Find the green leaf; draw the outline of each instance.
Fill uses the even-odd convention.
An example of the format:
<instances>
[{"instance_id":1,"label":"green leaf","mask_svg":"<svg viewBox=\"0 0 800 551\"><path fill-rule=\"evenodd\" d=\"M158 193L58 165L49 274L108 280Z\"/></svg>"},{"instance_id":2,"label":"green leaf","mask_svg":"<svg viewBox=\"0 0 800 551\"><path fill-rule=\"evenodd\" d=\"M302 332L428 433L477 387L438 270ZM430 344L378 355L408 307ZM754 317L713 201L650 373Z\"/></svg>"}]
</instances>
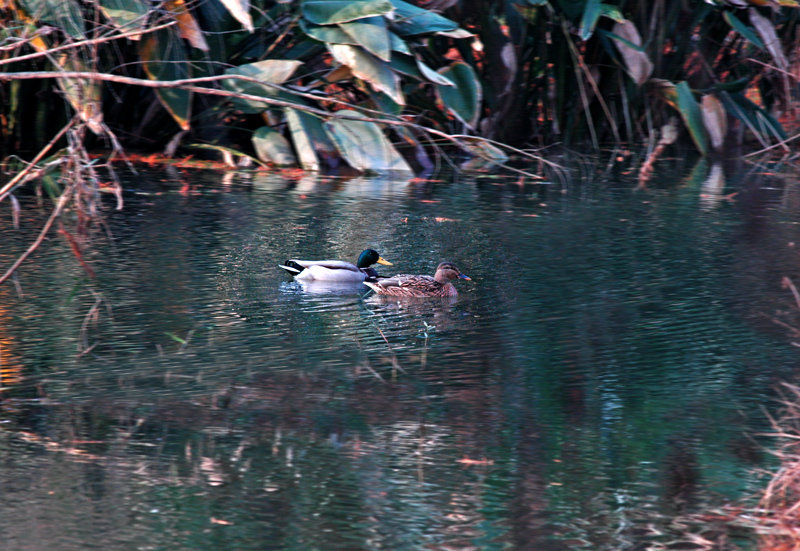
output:
<instances>
[{"instance_id":1,"label":"green leaf","mask_svg":"<svg viewBox=\"0 0 800 551\"><path fill-rule=\"evenodd\" d=\"M767 112L740 93L730 93L722 91L719 96L725 106L727 112L744 123L748 128L764 146L768 146L772 140L786 140L787 136L781 124Z\"/></svg>"},{"instance_id":2,"label":"green leaf","mask_svg":"<svg viewBox=\"0 0 800 551\"><path fill-rule=\"evenodd\" d=\"M404 105L405 101L400 86L399 78L391 69L389 65L360 48L343 44L329 44L328 48L336 61L350 68L355 76L368 82L375 89L383 92L390 96L396 103Z\"/></svg>"},{"instance_id":3,"label":"green leaf","mask_svg":"<svg viewBox=\"0 0 800 551\"><path fill-rule=\"evenodd\" d=\"M324 157L338 157L338 151L328 136L319 118L304 112L290 108L286 108L285 113L290 132L290 136L295 147L300 165L306 170L320 170L320 160L318 154Z\"/></svg>"},{"instance_id":4,"label":"green leaf","mask_svg":"<svg viewBox=\"0 0 800 551\"><path fill-rule=\"evenodd\" d=\"M723 17L729 25L746 39L756 46L763 49L764 45L763 43L756 33L754 29L748 26L734 15L731 11L723 11Z\"/></svg>"},{"instance_id":5,"label":"green leaf","mask_svg":"<svg viewBox=\"0 0 800 551\"><path fill-rule=\"evenodd\" d=\"M411 51L406 41L401 38L394 33L389 30L389 36L392 50L401 53L408 55L411 55Z\"/></svg>"},{"instance_id":6,"label":"green leaf","mask_svg":"<svg viewBox=\"0 0 800 551\"><path fill-rule=\"evenodd\" d=\"M358 42L337 25L328 25L324 26L311 24L301 19L300 24L301 29L309 36L319 41L334 44L344 44L357 45Z\"/></svg>"},{"instance_id":7,"label":"green leaf","mask_svg":"<svg viewBox=\"0 0 800 551\"><path fill-rule=\"evenodd\" d=\"M146 22L146 17L148 12L148 8L145 3L139 0L100 0L100 7L101 11L118 30L125 32L143 28Z\"/></svg>"},{"instance_id":8,"label":"green leaf","mask_svg":"<svg viewBox=\"0 0 800 551\"><path fill-rule=\"evenodd\" d=\"M600 4L600 16L612 19L613 20L618 23L623 23L626 19L621 12L617 6L610 5L606 4Z\"/></svg>"},{"instance_id":9,"label":"green leaf","mask_svg":"<svg viewBox=\"0 0 800 551\"><path fill-rule=\"evenodd\" d=\"M390 0L395 8L395 14L392 23L393 28L402 36L412 36L426 34L431 34L443 31L452 31L458 29L457 23L433 12L423 9L400 0Z\"/></svg>"},{"instance_id":10,"label":"green leaf","mask_svg":"<svg viewBox=\"0 0 800 551\"><path fill-rule=\"evenodd\" d=\"M706 132L700 107L695 99L691 90L687 82L683 81L676 85L678 110L685 124L689 130L691 136L701 154L706 155L708 152L708 137Z\"/></svg>"},{"instance_id":11,"label":"green leaf","mask_svg":"<svg viewBox=\"0 0 800 551\"><path fill-rule=\"evenodd\" d=\"M302 61L292 60L271 59L239 66L227 69L224 74L247 76L266 83L281 84L287 81L298 67L302 65ZM233 79L222 81L223 87L230 91L269 98L282 97L281 92L273 87L261 85L256 83ZM258 113L267 108L267 104L261 102L234 98L233 103L237 108L246 113ZM285 99L294 100L290 97Z\"/></svg>"},{"instance_id":12,"label":"green leaf","mask_svg":"<svg viewBox=\"0 0 800 551\"><path fill-rule=\"evenodd\" d=\"M594 31L597 22L601 14L601 4L600 0L587 0L584 7L579 34L580 38L585 41L591 37Z\"/></svg>"},{"instance_id":13,"label":"green leaf","mask_svg":"<svg viewBox=\"0 0 800 551\"><path fill-rule=\"evenodd\" d=\"M153 32L143 36L139 46L139 55L143 62L143 67L149 79L165 81L190 78L189 64L183 44L175 27L171 27ZM189 121L191 110L191 92L177 88L157 88L156 94L162 104L169 112L181 128L187 131L190 127Z\"/></svg>"},{"instance_id":14,"label":"green leaf","mask_svg":"<svg viewBox=\"0 0 800 551\"><path fill-rule=\"evenodd\" d=\"M440 86L449 87L455 86L455 83L450 79L439 72L435 71L418 59L417 58L416 63L423 77L431 82Z\"/></svg>"},{"instance_id":15,"label":"green leaf","mask_svg":"<svg viewBox=\"0 0 800 551\"><path fill-rule=\"evenodd\" d=\"M387 14L392 10L392 4L387 0L302 0L301 5L303 17L313 23L324 25L347 22L369 17Z\"/></svg>"},{"instance_id":16,"label":"green leaf","mask_svg":"<svg viewBox=\"0 0 800 551\"><path fill-rule=\"evenodd\" d=\"M65 33L74 38L84 39L86 36L82 12L79 4L73 0L20 0L20 6L34 19L62 29Z\"/></svg>"},{"instance_id":17,"label":"green leaf","mask_svg":"<svg viewBox=\"0 0 800 551\"><path fill-rule=\"evenodd\" d=\"M282 136L284 135L269 127L265 126L257 129L252 136L252 143L259 159L279 166L284 166L295 165L297 160L288 141Z\"/></svg>"},{"instance_id":18,"label":"green leaf","mask_svg":"<svg viewBox=\"0 0 800 551\"><path fill-rule=\"evenodd\" d=\"M361 171L395 171L412 172L411 168L385 137L379 125L373 122L340 118L343 114L349 117L364 118L362 114L353 110L341 110L336 112L337 117L327 123L326 128L331 138L336 144L347 162L354 168Z\"/></svg>"},{"instance_id":19,"label":"green leaf","mask_svg":"<svg viewBox=\"0 0 800 551\"><path fill-rule=\"evenodd\" d=\"M371 53L384 61L389 61L391 53L391 43L385 20L381 17L371 17L350 22L340 23L339 27L358 44Z\"/></svg>"},{"instance_id":20,"label":"green leaf","mask_svg":"<svg viewBox=\"0 0 800 551\"><path fill-rule=\"evenodd\" d=\"M479 115L482 92L479 79L473 70L467 63L459 62L441 70L440 73L456 84L453 86L442 86L437 84L436 89L438 96L447 109L469 126L473 126Z\"/></svg>"}]
</instances>

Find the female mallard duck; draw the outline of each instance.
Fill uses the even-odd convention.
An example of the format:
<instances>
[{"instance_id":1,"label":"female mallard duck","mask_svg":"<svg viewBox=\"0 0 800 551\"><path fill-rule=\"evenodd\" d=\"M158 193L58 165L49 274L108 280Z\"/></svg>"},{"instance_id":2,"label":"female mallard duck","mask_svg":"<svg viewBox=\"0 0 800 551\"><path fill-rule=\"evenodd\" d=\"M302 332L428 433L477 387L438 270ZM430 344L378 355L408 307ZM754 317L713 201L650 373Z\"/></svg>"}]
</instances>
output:
<instances>
[{"instance_id":1,"label":"female mallard duck","mask_svg":"<svg viewBox=\"0 0 800 551\"><path fill-rule=\"evenodd\" d=\"M296 279L306 281L321 281L345 283L359 283L368 278L377 278L379 274L370 266L376 263L390 266L392 264L384 259L373 249L366 249L359 255L356 266L346 261L334 260L327 260L315 261L291 259L279 266L293 275Z\"/></svg>"},{"instance_id":2,"label":"female mallard duck","mask_svg":"<svg viewBox=\"0 0 800 551\"><path fill-rule=\"evenodd\" d=\"M459 278L467 280L471 279L460 271L455 265L449 262L443 262L438 265L435 276L400 274L387 278L383 278L377 281L365 281L365 283L379 295L385 295L411 297L453 297L457 296L457 290L451 281Z\"/></svg>"}]
</instances>

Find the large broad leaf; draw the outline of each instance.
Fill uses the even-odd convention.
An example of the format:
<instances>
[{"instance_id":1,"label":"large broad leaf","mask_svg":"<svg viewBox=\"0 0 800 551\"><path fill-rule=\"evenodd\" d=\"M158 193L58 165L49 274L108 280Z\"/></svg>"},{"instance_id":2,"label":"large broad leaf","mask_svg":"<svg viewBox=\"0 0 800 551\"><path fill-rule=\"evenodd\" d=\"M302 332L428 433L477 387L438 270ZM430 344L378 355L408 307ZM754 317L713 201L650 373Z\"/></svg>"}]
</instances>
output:
<instances>
[{"instance_id":1,"label":"large broad leaf","mask_svg":"<svg viewBox=\"0 0 800 551\"><path fill-rule=\"evenodd\" d=\"M614 25L612 38L625 63L626 70L636 84L640 86L648 80L653 70L653 65L646 53L641 48L642 41L638 31L633 23L626 19L624 22L619 22Z\"/></svg>"},{"instance_id":2,"label":"large broad leaf","mask_svg":"<svg viewBox=\"0 0 800 551\"><path fill-rule=\"evenodd\" d=\"M100 8L102 12L117 29L122 32L132 31L138 29L143 29L146 22L148 11L147 5L142 0L100 0ZM139 40L139 35L128 37L134 40Z\"/></svg>"},{"instance_id":3,"label":"large broad leaf","mask_svg":"<svg viewBox=\"0 0 800 551\"><path fill-rule=\"evenodd\" d=\"M433 12L418 7L401 0L390 0L395 8L395 12L392 23L393 28L402 36L411 36L441 32L453 31L459 28L457 23Z\"/></svg>"},{"instance_id":4,"label":"large broad leaf","mask_svg":"<svg viewBox=\"0 0 800 551\"><path fill-rule=\"evenodd\" d=\"M328 136L319 118L296 109L286 108L285 113L292 140L301 166L307 170L320 170L320 157L338 157L338 150Z\"/></svg>"},{"instance_id":5,"label":"large broad leaf","mask_svg":"<svg viewBox=\"0 0 800 551\"><path fill-rule=\"evenodd\" d=\"M224 74L247 76L268 84L281 84L287 81L302 62L295 60L279 60L275 59L257 62L227 69ZM231 91L251 95L272 98L281 96L280 92L273 87L262 85L252 82L233 79L222 81L223 87ZM246 113L258 113L267 108L266 103L236 98L232 100L236 108Z\"/></svg>"},{"instance_id":6,"label":"large broad leaf","mask_svg":"<svg viewBox=\"0 0 800 551\"><path fill-rule=\"evenodd\" d=\"M349 22L339 23L340 28L366 50L384 61L389 61L391 52L391 42L384 17L371 17Z\"/></svg>"},{"instance_id":7,"label":"large broad leaf","mask_svg":"<svg viewBox=\"0 0 800 551\"><path fill-rule=\"evenodd\" d=\"M721 101L711 94L708 94L702 97L701 105L701 109L705 127L708 133L711 145L714 150L719 150L722 146L727 133L727 114Z\"/></svg>"},{"instance_id":8,"label":"large broad leaf","mask_svg":"<svg viewBox=\"0 0 800 551\"><path fill-rule=\"evenodd\" d=\"M601 0L586 0L581 20L579 35L582 40L588 40L593 34L598 20L601 14Z\"/></svg>"},{"instance_id":9,"label":"large broad leaf","mask_svg":"<svg viewBox=\"0 0 800 551\"><path fill-rule=\"evenodd\" d=\"M139 45L139 53L143 63L143 67L149 79L160 81L166 81L190 78L189 64L182 41L173 26L149 33L142 38ZM181 128L187 131L190 127L189 121L191 110L191 92L177 88L157 88L156 94L162 104L169 112Z\"/></svg>"},{"instance_id":10,"label":"large broad leaf","mask_svg":"<svg viewBox=\"0 0 800 551\"><path fill-rule=\"evenodd\" d=\"M234 18L239 21L246 30L253 32L254 30L252 19L249 13L250 4L249 0L220 0L220 1Z\"/></svg>"},{"instance_id":11,"label":"large broad leaf","mask_svg":"<svg viewBox=\"0 0 800 551\"><path fill-rule=\"evenodd\" d=\"M369 17L387 14L392 10L392 4L387 0L303 0L301 6L303 17L313 23L324 25L347 22Z\"/></svg>"},{"instance_id":12,"label":"large broad leaf","mask_svg":"<svg viewBox=\"0 0 800 551\"><path fill-rule=\"evenodd\" d=\"M471 67L467 64L459 62L439 71L444 76L454 82L456 86L442 86L437 84L436 89L440 99L447 109L469 126L473 126L479 114L482 92L479 80Z\"/></svg>"},{"instance_id":13,"label":"large broad leaf","mask_svg":"<svg viewBox=\"0 0 800 551\"><path fill-rule=\"evenodd\" d=\"M74 38L82 39L86 38L84 22L80 6L75 0L20 0L20 6L34 19L62 29L68 35Z\"/></svg>"},{"instance_id":14,"label":"large broad leaf","mask_svg":"<svg viewBox=\"0 0 800 551\"><path fill-rule=\"evenodd\" d=\"M373 88L389 95L396 103L404 105L405 101L400 86L399 78L386 63L377 58L360 48L342 44L327 45L336 61L349 67L355 76L369 82Z\"/></svg>"},{"instance_id":15,"label":"large broad leaf","mask_svg":"<svg viewBox=\"0 0 800 551\"><path fill-rule=\"evenodd\" d=\"M688 84L684 81L676 84L677 100L677 104L678 110L698 149L705 156L708 151L708 138L700 108Z\"/></svg>"},{"instance_id":16,"label":"large broad leaf","mask_svg":"<svg viewBox=\"0 0 800 551\"><path fill-rule=\"evenodd\" d=\"M750 42L760 48L764 48L764 45L754 29L748 26L734 15L731 11L723 11L723 17L730 26Z\"/></svg>"},{"instance_id":17,"label":"large broad leaf","mask_svg":"<svg viewBox=\"0 0 800 551\"><path fill-rule=\"evenodd\" d=\"M269 127L265 126L257 129L253 134L252 141L255 150L259 159L279 166L284 166L295 165L297 161L290 144L283 136L284 135Z\"/></svg>"},{"instance_id":18,"label":"large broad leaf","mask_svg":"<svg viewBox=\"0 0 800 551\"><path fill-rule=\"evenodd\" d=\"M345 160L354 168L361 171L395 171L412 172L411 168L386 138L378 124L364 120L358 120L346 119L337 117L327 123L326 127L332 140L336 143ZM359 112L351 110L341 110L336 112L337 116L345 115L349 117L364 118Z\"/></svg>"}]
</instances>

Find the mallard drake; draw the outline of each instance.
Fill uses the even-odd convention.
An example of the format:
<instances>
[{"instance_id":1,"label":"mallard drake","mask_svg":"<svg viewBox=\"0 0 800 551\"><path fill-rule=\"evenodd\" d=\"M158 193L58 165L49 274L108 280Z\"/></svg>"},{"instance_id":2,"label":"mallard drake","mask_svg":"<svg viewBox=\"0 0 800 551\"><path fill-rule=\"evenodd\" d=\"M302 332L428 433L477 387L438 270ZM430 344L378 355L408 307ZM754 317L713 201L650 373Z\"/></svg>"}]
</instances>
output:
<instances>
[{"instance_id":1,"label":"mallard drake","mask_svg":"<svg viewBox=\"0 0 800 551\"><path fill-rule=\"evenodd\" d=\"M347 283L359 283L368 278L377 279L378 274L371 266L376 263L391 266L392 264L384 259L374 249L366 249L360 255L355 265L346 261L336 260L319 260L321 261L289 259L284 264L279 266L293 275L296 279L306 281L321 281Z\"/></svg>"},{"instance_id":2,"label":"mallard drake","mask_svg":"<svg viewBox=\"0 0 800 551\"><path fill-rule=\"evenodd\" d=\"M363 282L380 295L412 297L453 297L457 295L457 291L451 280L460 279L471 280L452 263L448 262L442 262L438 266L434 276L422 275L400 274L374 281Z\"/></svg>"}]
</instances>

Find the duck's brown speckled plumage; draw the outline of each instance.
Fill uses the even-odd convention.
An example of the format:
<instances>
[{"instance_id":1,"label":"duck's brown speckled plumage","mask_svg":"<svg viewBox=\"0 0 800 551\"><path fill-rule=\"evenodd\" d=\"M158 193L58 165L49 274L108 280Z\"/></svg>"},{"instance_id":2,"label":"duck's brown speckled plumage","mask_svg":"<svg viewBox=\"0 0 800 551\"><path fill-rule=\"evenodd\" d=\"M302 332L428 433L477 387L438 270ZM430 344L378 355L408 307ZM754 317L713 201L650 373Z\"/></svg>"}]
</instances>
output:
<instances>
[{"instance_id":1,"label":"duck's brown speckled plumage","mask_svg":"<svg viewBox=\"0 0 800 551\"><path fill-rule=\"evenodd\" d=\"M387 278L383 278L376 281L365 281L365 283L378 294L401 297L453 297L457 295L457 291L451 281L460 278L469 280L470 278L460 272L456 266L449 262L443 262L438 266L434 276L406 274L400 274Z\"/></svg>"}]
</instances>

